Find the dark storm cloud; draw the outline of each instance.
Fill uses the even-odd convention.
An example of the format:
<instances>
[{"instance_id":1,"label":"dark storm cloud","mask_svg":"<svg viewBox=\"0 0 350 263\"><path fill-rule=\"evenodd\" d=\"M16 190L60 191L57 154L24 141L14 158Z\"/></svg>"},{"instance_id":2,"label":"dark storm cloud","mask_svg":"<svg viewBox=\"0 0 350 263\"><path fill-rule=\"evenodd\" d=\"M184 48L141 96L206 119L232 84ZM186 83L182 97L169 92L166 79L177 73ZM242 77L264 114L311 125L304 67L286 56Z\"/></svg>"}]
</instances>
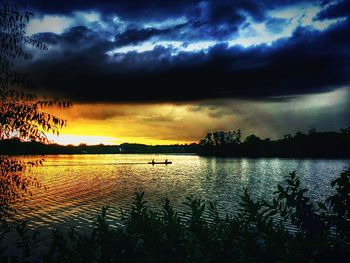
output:
<instances>
[{"instance_id":1,"label":"dark storm cloud","mask_svg":"<svg viewBox=\"0 0 350 263\"><path fill-rule=\"evenodd\" d=\"M190 0L181 1L171 0L163 1L165 0L135 0L131 1L119 0L120 1L106 0L102 1L96 0L85 0L63 1L57 1L54 5L50 1L42 0L34 0L32 4L33 7L38 10L45 13L67 13L78 10L98 10L109 13L112 12L122 12L124 17L125 16L133 17L147 14L156 16L183 13L203 2L207 2L211 4L216 3L220 6L223 3L231 2L230 6L236 6L236 9L242 9L256 13L262 12L261 11L255 1L249 0L245 1L241 0L233 2L225 0L221 1L213 0L206 1ZM213 14L216 15L221 14L218 12Z\"/></svg>"},{"instance_id":2,"label":"dark storm cloud","mask_svg":"<svg viewBox=\"0 0 350 263\"><path fill-rule=\"evenodd\" d=\"M34 35L33 38L44 43L48 45L56 45L58 44L61 37L57 34L46 32L44 33L39 33Z\"/></svg>"},{"instance_id":3,"label":"dark storm cloud","mask_svg":"<svg viewBox=\"0 0 350 263\"><path fill-rule=\"evenodd\" d=\"M299 26L290 37L286 37L269 44L250 45L245 48L238 45L229 46L227 42L228 37L236 32L239 26L250 26L247 18L241 11L248 12L258 21L264 21L269 32L278 34L290 23L290 19L265 17L266 8L277 8L287 1L234 1L189 1L97 1L61 1L54 5L50 4L46 1L35 1L37 9L42 13L69 14L74 11L89 10L99 10L103 13L124 10L121 16L130 17L140 15L140 20L130 20L125 29L113 34L108 38L103 30L110 30L109 26L102 27L76 26L66 29L61 34L49 33L40 33L33 36L51 46L47 54L38 54L34 60L18 67L29 75L40 89L53 96L63 97L82 102L99 101L103 102L130 101L180 101L215 98L244 98L258 100L274 100L289 96L322 92L349 84L350 78L350 23L349 18L332 26L326 30L315 30L307 26ZM153 12L167 19L173 14L186 15L186 21L167 24L160 26L155 23L145 26L144 22L150 17L141 13ZM346 7L348 2L344 2L332 4L318 15L319 19L323 19L344 16L338 6ZM154 39L154 47L141 51L132 51L107 53L116 48L146 44ZM189 52L183 50L188 46L203 40L215 40L213 45L203 49ZM180 41L180 48L170 44L157 45L158 41ZM103 22L107 23L108 18L104 18Z\"/></svg>"},{"instance_id":4,"label":"dark storm cloud","mask_svg":"<svg viewBox=\"0 0 350 263\"><path fill-rule=\"evenodd\" d=\"M89 41L89 42L94 44L99 41L99 37L97 33L90 29L84 26L76 26L65 32L61 34L50 33L48 32L44 33L40 33L33 35L33 39L34 38L45 43L53 45L66 43L70 43L77 44L77 42L82 42Z\"/></svg>"},{"instance_id":5,"label":"dark storm cloud","mask_svg":"<svg viewBox=\"0 0 350 263\"><path fill-rule=\"evenodd\" d=\"M144 29L129 29L119 34L115 37L115 41L117 46L120 46L132 44L137 44L146 40L150 39L152 37L162 35L170 31L168 29L164 30L161 30L153 28L148 28Z\"/></svg>"},{"instance_id":6,"label":"dark storm cloud","mask_svg":"<svg viewBox=\"0 0 350 263\"><path fill-rule=\"evenodd\" d=\"M111 48L112 43L99 38L89 29L82 27L74 28L60 36L40 35L46 39L53 39L60 42L60 46L63 51L55 51L51 56L42 58L22 69L40 84L42 88L48 87L51 93L79 101L133 101L164 100L168 101L228 97L236 97L258 99L279 96L322 92L331 88L349 84L350 68L350 26L348 21L337 26L328 32L310 32L306 29L300 29L295 32L292 38L285 40L280 40L271 47L263 45L251 48L228 47L223 44L212 47L208 52L184 53L173 56L171 48L157 47L151 51L141 53L133 52L115 55L113 59L104 53Z\"/></svg>"},{"instance_id":7,"label":"dark storm cloud","mask_svg":"<svg viewBox=\"0 0 350 263\"><path fill-rule=\"evenodd\" d=\"M265 9L269 9L290 4L304 3L306 0L266 0L262 1L250 0L168 0L117 0L77 0L67 1L63 0L53 3L46 0L33 0L30 5L35 9L43 13L62 14L66 14L78 10L97 10L106 13L120 13L122 17L134 17L143 18L148 16L155 17L166 17L174 15L185 14L189 16L195 16L200 15L202 11L206 11L212 20L216 19L221 20L228 17L235 20L238 14L242 11L246 12L257 19L264 19Z\"/></svg>"},{"instance_id":8,"label":"dark storm cloud","mask_svg":"<svg viewBox=\"0 0 350 263\"><path fill-rule=\"evenodd\" d=\"M153 37L170 35L176 33L187 25L187 23L182 23L184 24L176 25L176 26L164 29L149 28L133 29L128 29L125 31L115 36L115 42L116 46L120 46L132 44L137 44L144 41L148 40Z\"/></svg>"},{"instance_id":9,"label":"dark storm cloud","mask_svg":"<svg viewBox=\"0 0 350 263\"><path fill-rule=\"evenodd\" d=\"M194 25L200 26L202 25L212 27L219 25L228 25L232 28L236 27L241 23L245 21L245 16L240 13L241 11L246 10L254 11L255 14L258 8L248 8L242 3L238 1L236 5L232 5L232 2L223 1L219 1L213 2L206 1L199 4L194 8L193 12L187 15L194 21Z\"/></svg>"},{"instance_id":10,"label":"dark storm cloud","mask_svg":"<svg viewBox=\"0 0 350 263\"><path fill-rule=\"evenodd\" d=\"M330 18L348 17L350 13L350 1L348 0L342 0L335 4L332 4L325 10L320 13L318 17L321 19Z\"/></svg>"},{"instance_id":11,"label":"dark storm cloud","mask_svg":"<svg viewBox=\"0 0 350 263\"><path fill-rule=\"evenodd\" d=\"M122 12L131 16L134 15L144 15L148 13L155 13L159 11L159 10L163 10L168 13L173 13L181 11L190 5L198 3L200 1L192 0L181 1L177 1L151 0L135 0L131 1L121 0L117 1L113 0L85 0L63 1L57 1L54 5L52 2L44 0L34 0L32 4L33 7L43 12L48 13L69 13L73 11L80 10L98 10L106 12Z\"/></svg>"}]
</instances>

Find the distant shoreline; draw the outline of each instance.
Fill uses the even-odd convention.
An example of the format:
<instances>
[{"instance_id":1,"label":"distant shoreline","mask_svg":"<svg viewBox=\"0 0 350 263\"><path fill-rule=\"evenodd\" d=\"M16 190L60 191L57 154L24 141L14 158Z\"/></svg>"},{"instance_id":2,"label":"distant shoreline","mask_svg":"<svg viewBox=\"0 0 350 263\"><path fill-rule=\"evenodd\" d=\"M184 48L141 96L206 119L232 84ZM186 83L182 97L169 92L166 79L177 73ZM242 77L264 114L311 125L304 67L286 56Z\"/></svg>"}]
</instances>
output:
<instances>
[{"instance_id":1,"label":"distant shoreline","mask_svg":"<svg viewBox=\"0 0 350 263\"><path fill-rule=\"evenodd\" d=\"M199 156L225 158L282 158L305 159L350 159L350 128L343 129L339 132L319 132L312 130L307 134L298 132L294 135L285 135L282 139L272 140L268 138L262 139L254 135L250 135L242 142L240 130L229 132L225 132L221 131L207 134L207 136L198 143L186 144L182 145L178 144L172 145L151 145L127 143L119 145L90 145L82 144L78 146L70 145L66 146L55 144L45 144L37 142L23 142L17 139L0 140L0 155L8 155L12 156L19 155L57 155L90 154L195 154Z\"/></svg>"},{"instance_id":2,"label":"distant shoreline","mask_svg":"<svg viewBox=\"0 0 350 263\"><path fill-rule=\"evenodd\" d=\"M198 144L182 145L159 145L153 146L141 144L131 144L127 143L119 145L92 145L66 146L55 144L45 144L37 142L22 142L13 138L12 140L6 140L0 141L0 155L47 155L70 154L134 154L155 153L191 154L197 154L199 146Z\"/></svg>"},{"instance_id":3,"label":"distant shoreline","mask_svg":"<svg viewBox=\"0 0 350 263\"><path fill-rule=\"evenodd\" d=\"M166 153L150 153L144 152L146 153L98 153L100 154L92 153L68 153L60 154L62 153L39 154L0 154L0 156L15 157L39 156L42 157L48 156L71 155L81 156L94 155L151 155L181 155L196 156L208 158L219 159L267 159L267 160L278 159L289 160L287 159L296 160L350 160L350 156L344 157L325 157L327 156L319 157L313 157L309 156L303 157L291 156L287 157L277 156L258 156L254 157L250 156L223 156L205 155L201 155L197 153L170 153L172 152Z\"/></svg>"}]
</instances>

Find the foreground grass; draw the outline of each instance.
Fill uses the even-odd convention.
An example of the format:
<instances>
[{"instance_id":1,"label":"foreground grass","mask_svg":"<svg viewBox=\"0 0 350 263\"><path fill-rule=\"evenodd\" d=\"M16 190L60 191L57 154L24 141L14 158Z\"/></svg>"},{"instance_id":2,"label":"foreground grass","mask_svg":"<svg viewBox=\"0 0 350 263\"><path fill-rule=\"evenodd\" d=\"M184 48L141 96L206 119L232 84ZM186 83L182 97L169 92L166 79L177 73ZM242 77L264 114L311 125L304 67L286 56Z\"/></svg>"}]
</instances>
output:
<instances>
[{"instance_id":1,"label":"foreground grass","mask_svg":"<svg viewBox=\"0 0 350 263\"><path fill-rule=\"evenodd\" d=\"M294 172L289 175L284 185L278 185L274 199L270 201L252 199L246 189L242 195L239 212L234 215L221 216L214 203L188 197L186 203L189 208L189 215L187 219L180 218L178 213L167 199L157 212L150 209L144 199L144 193L137 193L129 212L124 215L124 227L111 228L106 220L108 208L103 208L89 234L85 234L72 230L68 233L53 232L49 247L44 253L35 253L35 248L38 242L35 236L26 234L25 227L20 227L16 230L22 237L19 243L25 252L22 257L1 257L0 262L108 262L332 262L348 262L350 254L350 168L331 183L335 190L335 194L326 199L323 203L313 204L306 196L307 190L300 187L300 179ZM287 231L285 224L295 226L297 231Z\"/></svg>"}]
</instances>

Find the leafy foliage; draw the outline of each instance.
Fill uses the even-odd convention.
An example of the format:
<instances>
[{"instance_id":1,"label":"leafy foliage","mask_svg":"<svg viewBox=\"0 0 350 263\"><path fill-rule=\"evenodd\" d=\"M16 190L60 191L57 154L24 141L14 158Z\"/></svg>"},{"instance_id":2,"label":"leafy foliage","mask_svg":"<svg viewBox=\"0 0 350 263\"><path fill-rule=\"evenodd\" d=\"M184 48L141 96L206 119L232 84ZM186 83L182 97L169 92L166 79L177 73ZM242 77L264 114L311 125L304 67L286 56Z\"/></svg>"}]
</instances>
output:
<instances>
[{"instance_id":1,"label":"leafy foliage","mask_svg":"<svg viewBox=\"0 0 350 263\"><path fill-rule=\"evenodd\" d=\"M240 129L235 130L237 131L230 131L226 132L222 131L217 131L213 133L208 133L205 138L200 141L200 145L207 146L222 146L235 144L239 144L241 141L241 133Z\"/></svg>"},{"instance_id":2,"label":"leafy foliage","mask_svg":"<svg viewBox=\"0 0 350 263\"><path fill-rule=\"evenodd\" d=\"M30 83L23 74L19 73L14 70L14 60L27 60L31 59L31 55L27 51L29 46L42 50L48 50L46 45L26 35L25 28L30 18L34 15L29 12L22 11L18 4L11 4L6 1L0 5L0 41L1 45L0 52L0 139L8 139L12 137L17 137L27 141L32 141L49 142L44 132L52 132L58 134L58 130L63 127L66 123L65 121L44 111L45 108L55 106L62 107L66 107L70 106L70 102L58 100L39 99L33 94L22 91L31 86Z\"/></svg>"},{"instance_id":3,"label":"leafy foliage","mask_svg":"<svg viewBox=\"0 0 350 263\"><path fill-rule=\"evenodd\" d=\"M316 211L316 209L313 204L310 203L310 199L304 194L309 190L307 189L300 189L300 178L296 176L295 172L290 173L290 179L287 180L287 186L285 187L278 185L277 197L274 201L275 207L280 213L282 217L286 220L290 219L292 223L304 231L315 232L315 233L320 232L324 230L325 226L321 220L319 215Z\"/></svg>"},{"instance_id":4,"label":"leafy foliage","mask_svg":"<svg viewBox=\"0 0 350 263\"><path fill-rule=\"evenodd\" d=\"M350 169L341 173L340 177L333 181L332 181L331 185L336 188L336 194L327 198L326 203L329 205L330 209L328 216L331 222L335 225L338 232L345 233L349 243L350 239ZM325 205L320 207L325 208Z\"/></svg>"},{"instance_id":5,"label":"leafy foliage","mask_svg":"<svg viewBox=\"0 0 350 263\"><path fill-rule=\"evenodd\" d=\"M70 107L70 102L58 100L39 99L33 94L23 91L31 86L31 85L24 75L15 71L14 68L16 60L27 60L31 59L30 48L35 48L41 50L48 50L46 45L26 35L25 29L30 19L34 15L29 12L22 11L22 6L6 1L1 1L0 6L0 113L0 140L18 138L23 141L36 141L46 143L49 141L45 133L50 131L57 135L59 129L63 127L67 122L49 113L45 112L45 108L54 106L61 107ZM25 196L31 194L29 187L32 186L38 187L41 185L33 178L27 177L23 177L22 173L26 168L27 164L31 166L41 164L41 160L27 163L3 157L0 157L0 222L5 223L7 218L11 218L12 214L17 211L11 206L16 202L20 200Z\"/></svg>"},{"instance_id":6,"label":"leafy foliage","mask_svg":"<svg viewBox=\"0 0 350 263\"><path fill-rule=\"evenodd\" d=\"M25 198L32 195L32 193L29 186L40 187L40 184L35 178L22 176L23 171L28 167L32 167L41 164L42 160L38 160L34 162L24 162L13 159L1 158L0 161L0 194L0 224L6 225L6 219L11 218L17 211L15 204L16 202L25 200Z\"/></svg>"}]
</instances>

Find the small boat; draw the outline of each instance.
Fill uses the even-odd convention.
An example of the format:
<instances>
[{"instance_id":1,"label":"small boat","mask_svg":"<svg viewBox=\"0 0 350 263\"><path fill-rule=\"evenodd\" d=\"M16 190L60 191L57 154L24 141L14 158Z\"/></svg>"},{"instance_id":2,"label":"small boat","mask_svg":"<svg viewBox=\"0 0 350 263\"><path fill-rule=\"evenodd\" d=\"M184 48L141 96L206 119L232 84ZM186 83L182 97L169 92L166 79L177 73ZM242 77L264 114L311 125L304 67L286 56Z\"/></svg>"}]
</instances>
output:
<instances>
[{"instance_id":1,"label":"small boat","mask_svg":"<svg viewBox=\"0 0 350 263\"><path fill-rule=\"evenodd\" d=\"M166 161L168 162L148 162L148 164L153 164L151 165L160 164L164 164L165 165L172 164L172 162L170 161Z\"/></svg>"}]
</instances>

